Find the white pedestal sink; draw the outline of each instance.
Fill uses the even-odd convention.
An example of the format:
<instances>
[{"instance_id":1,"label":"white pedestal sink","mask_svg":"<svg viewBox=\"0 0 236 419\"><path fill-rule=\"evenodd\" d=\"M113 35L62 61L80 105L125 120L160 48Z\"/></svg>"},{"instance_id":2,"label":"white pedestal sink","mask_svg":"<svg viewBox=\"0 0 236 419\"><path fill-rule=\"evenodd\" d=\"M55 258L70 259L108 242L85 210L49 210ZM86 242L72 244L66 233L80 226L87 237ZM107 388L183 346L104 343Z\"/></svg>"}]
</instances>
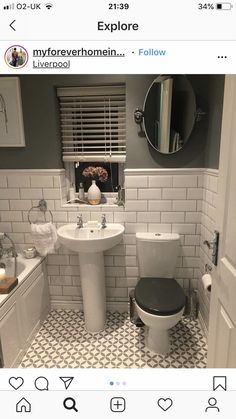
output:
<instances>
[{"instance_id":1,"label":"white pedestal sink","mask_svg":"<svg viewBox=\"0 0 236 419\"><path fill-rule=\"evenodd\" d=\"M104 228L88 225L80 228L75 224L68 224L61 227L57 230L59 240L61 244L79 254L80 274L83 299L83 304L86 329L90 332L95 333L104 329L106 318L106 294L105 290L104 251L110 249L121 242L124 231L124 226L120 224L109 224Z\"/></svg>"}]
</instances>

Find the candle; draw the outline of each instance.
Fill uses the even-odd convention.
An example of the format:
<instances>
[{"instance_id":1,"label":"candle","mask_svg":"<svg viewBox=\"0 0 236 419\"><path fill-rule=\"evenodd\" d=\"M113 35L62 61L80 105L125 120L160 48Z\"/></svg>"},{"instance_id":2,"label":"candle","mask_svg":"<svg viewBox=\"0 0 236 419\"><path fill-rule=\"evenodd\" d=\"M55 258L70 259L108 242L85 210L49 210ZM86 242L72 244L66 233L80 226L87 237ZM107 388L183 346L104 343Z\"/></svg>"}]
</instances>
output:
<instances>
[{"instance_id":1,"label":"candle","mask_svg":"<svg viewBox=\"0 0 236 419\"><path fill-rule=\"evenodd\" d=\"M0 268L0 280L4 279L5 277L6 272L4 268Z\"/></svg>"}]
</instances>

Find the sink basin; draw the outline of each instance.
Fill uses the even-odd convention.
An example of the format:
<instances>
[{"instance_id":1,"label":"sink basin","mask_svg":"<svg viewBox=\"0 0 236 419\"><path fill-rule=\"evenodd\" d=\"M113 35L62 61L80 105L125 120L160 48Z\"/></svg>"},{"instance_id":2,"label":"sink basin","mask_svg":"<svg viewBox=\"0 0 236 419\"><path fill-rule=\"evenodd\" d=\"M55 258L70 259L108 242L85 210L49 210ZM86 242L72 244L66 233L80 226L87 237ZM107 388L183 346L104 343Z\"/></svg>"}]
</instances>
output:
<instances>
[{"instance_id":1,"label":"sink basin","mask_svg":"<svg viewBox=\"0 0 236 419\"><path fill-rule=\"evenodd\" d=\"M122 236L124 232L124 226L120 224L111 223L113 224L107 224L107 227L103 229L100 227L87 227L86 225L82 228L79 229L76 224L69 224L59 227L57 231L60 243L68 248L73 251L78 252L88 253L101 252L105 251L111 248L121 242Z\"/></svg>"},{"instance_id":2,"label":"sink basin","mask_svg":"<svg viewBox=\"0 0 236 419\"><path fill-rule=\"evenodd\" d=\"M93 333L97 333L104 329L106 321L106 289L105 280L104 257L104 252L120 243L124 232L124 226L120 224L107 224L106 228L102 229L99 224L92 225L92 224L79 228L76 224L69 224L59 227L57 231L60 243L74 252L78 252L79 262L80 277L83 299L83 306L85 325L88 332Z\"/></svg>"}]
</instances>

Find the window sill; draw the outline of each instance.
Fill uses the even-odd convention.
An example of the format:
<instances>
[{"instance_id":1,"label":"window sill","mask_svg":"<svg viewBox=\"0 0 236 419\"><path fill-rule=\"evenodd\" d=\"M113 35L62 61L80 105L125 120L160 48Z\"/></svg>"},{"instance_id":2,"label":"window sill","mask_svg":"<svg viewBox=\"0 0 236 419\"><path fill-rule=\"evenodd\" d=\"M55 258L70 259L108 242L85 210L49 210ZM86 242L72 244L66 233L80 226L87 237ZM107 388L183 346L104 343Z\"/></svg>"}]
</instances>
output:
<instances>
[{"instance_id":1,"label":"window sill","mask_svg":"<svg viewBox=\"0 0 236 419\"><path fill-rule=\"evenodd\" d=\"M67 210L71 209L73 211L79 210L84 211L108 211L106 210L115 211L124 211L125 203L122 205L118 205L117 202L118 194L116 193L102 193L102 196L101 203L97 205L92 205L87 202L85 202L79 201L78 197L78 193L76 193L74 201L66 201L62 202L61 207L67 209ZM85 201L87 201L87 193L85 193Z\"/></svg>"},{"instance_id":2,"label":"window sill","mask_svg":"<svg viewBox=\"0 0 236 419\"><path fill-rule=\"evenodd\" d=\"M88 203L79 202L78 199L76 203L76 200L72 202L66 202L62 204L62 207L68 209L77 209L85 211L94 211L103 210L105 211L111 209L109 210L123 211L124 209L124 205L119 205L115 202L117 198L117 195L116 197L112 196L114 197L106 197L104 202L100 202L102 203L96 205L92 205Z\"/></svg>"}]
</instances>

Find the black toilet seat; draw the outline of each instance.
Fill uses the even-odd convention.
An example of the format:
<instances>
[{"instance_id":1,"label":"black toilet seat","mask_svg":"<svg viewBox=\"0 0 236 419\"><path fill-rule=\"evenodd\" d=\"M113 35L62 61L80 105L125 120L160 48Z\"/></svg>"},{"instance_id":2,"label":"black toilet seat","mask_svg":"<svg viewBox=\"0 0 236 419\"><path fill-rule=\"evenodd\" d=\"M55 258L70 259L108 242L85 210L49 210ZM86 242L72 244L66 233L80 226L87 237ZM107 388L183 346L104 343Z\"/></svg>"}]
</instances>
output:
<instances>
[{"instance_id":1,"label":"black toilet seat","mask_svg":"<svg viewBox=\"0 0 236 419\"><path fill-rule=\"evenodd\" d=\"M140 308L149 313L160 316L164 316L173 315L177 313L182 310L185 305L185 296L184 292L182 288L175 279L171 278L141 278L135 288L134 295L136 301Z\"/></svg>"}]
</instances>

